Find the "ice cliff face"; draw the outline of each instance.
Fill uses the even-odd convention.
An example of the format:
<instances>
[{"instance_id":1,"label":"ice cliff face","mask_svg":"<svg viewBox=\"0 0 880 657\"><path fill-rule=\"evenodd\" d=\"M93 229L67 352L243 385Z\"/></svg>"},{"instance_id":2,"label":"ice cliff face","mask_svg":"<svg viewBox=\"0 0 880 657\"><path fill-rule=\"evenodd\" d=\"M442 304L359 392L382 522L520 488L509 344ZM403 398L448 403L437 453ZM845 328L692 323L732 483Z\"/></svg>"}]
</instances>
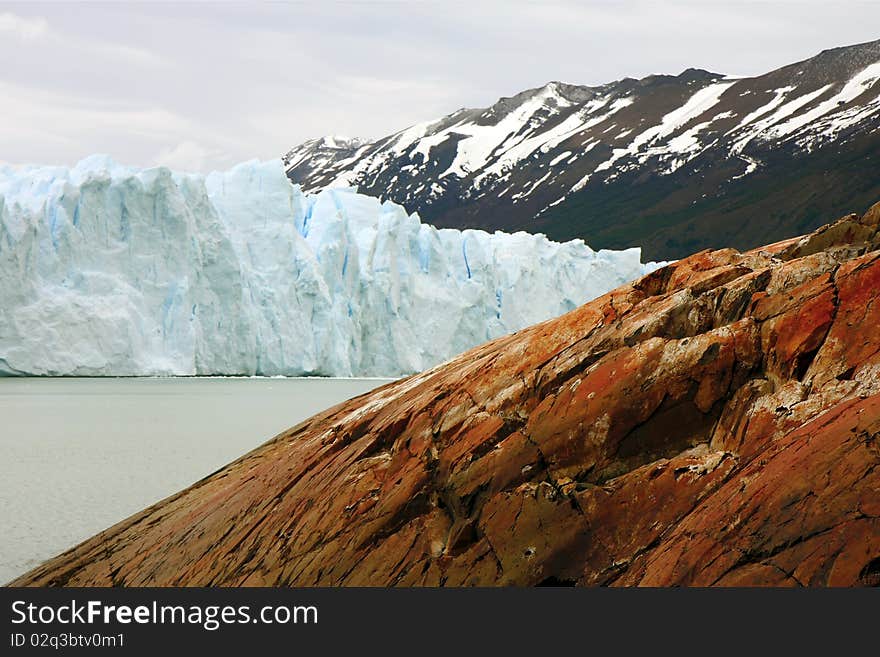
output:
<instances>
[{"instance_id":1,"label":"ice cliff face","mask_svg":"<svg viewBox=\"0 0 880 657\"><path fill-rule=\"evenodd\" d=\"M554 243L540 235L434 229L395 204L341 189L306 195L288 181L280 161L247 163L205 176L175 173L165 168L136 170L96 155L72 167L0 167L0 370L4 374L72 375L397 375L421 370L488 339L558 315L652 269L640 263L639 249L594 252L581 241Z\"/></svg>"}]
</instances>

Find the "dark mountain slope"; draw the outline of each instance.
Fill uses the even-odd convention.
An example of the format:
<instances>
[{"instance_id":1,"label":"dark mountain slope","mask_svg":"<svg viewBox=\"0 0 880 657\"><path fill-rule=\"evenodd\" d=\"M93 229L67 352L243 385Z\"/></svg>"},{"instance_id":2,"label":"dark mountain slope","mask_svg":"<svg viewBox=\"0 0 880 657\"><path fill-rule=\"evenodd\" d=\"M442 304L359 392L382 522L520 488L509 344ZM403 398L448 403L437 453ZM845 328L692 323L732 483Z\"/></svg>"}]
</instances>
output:
<instances>
[{"instance_id":1,"label":"dark mountain slope","mask_svg":"<svg viewBox=\"0 0 880 657\"><path fill-rule=\"evenodd\" d=\"M595 88L554 82L501 100L490 108L460 110L440 120L417 125L375 142L326 138L304 143L286 154L289 176L309 191L336 185L356 185L363 192L399 202L435 225L544 232L554 239L583 237L593 248L643 246L649 259L677 258L701 248L732 244L744 248L798 234L817 226L821 217L864 209L869 200L880 195L880 176L875 175L880 131L880 41L825 51L814 57L758 77L734 79L691 68L677 76L657 75L638 80L628 78Z\"/></svg>"}]
</instances>

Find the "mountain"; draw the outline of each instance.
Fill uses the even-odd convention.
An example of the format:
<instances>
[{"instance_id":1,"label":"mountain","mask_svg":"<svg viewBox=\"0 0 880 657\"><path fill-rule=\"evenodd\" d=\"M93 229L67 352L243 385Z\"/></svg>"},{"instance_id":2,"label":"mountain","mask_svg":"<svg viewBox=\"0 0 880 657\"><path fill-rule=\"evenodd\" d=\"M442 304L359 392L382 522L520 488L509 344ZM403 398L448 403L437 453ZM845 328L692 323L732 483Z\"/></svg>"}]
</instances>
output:
<instances>
[{"instance_id":1,"label":"mountain","mask_svg":"<svg viewBox=\"0 0 880 657\"><path fill-rule=\"evenodd\" d=\"M141 170L120 166L104 157L91 157L72 169L57 167L0 168L0 374L104 376L137 375L280 375L393 376L420 371L486 340L563 313L653 268L641 264L638 250L594 252L581 241L554 243L542 236L434 229L394 204L340 189L306 196L286 178L281 162L251 162L207 176L176 174L164 168Z\"/></svg>"},{"instance_id":2,"label":"mountain","mask_svg":"<svg viewBox=\"0 0 880 657\"><path fill-rule=\"evenodd\" d=\"M196 484L101 533L12 582L16 586L273 585L710 585L839 586L880 584L880 338L880 206L862 216L850 215L807 236L744 253L729 249L702 252L649 274L561 317L492 341L426 372L390 384L328 410L291 429Z\"/></svg>"},{"instance_id":3,"label":"mountain","mask_svg":"<svg viewBox=\"0 0 880 657\"><path fill-rule=\"evenodd\" d=\"M734 78L691 68L676 76L656 75L591 87L554 82L501 100L487 109L464 109L375 141L326 138L305 142L284 155L289 177L310 192L341 185L356 185L360 192L399 202L433 225L542 232L559 241L580 237L596 248L643 247L646 259L675 259L704 248L726 246L749 248L812 230L826 217L863 209L880 194L880 40L865 44L825 51L812 58L757 77Z\"/></svg>"}]
</instances>

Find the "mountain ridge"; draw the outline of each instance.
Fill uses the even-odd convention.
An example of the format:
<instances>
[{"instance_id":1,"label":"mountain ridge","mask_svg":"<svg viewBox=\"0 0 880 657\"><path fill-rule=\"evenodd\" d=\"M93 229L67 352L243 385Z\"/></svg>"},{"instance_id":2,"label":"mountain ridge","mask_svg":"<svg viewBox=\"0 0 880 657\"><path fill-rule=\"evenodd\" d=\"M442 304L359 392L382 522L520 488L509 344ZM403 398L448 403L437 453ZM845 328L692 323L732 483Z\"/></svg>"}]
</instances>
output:
<instances>
[{"instance_id":1,"label":"mountain ridge","mask_svg":"<svg viewBox=\"0 0 880 657\"><path fill-rule=\"evenodd\" d=\"M327 145L323 139L310 140L284 154L288 176L309 191L351 184L364 193L400 203L433 225L542 232L557 240L581 238L596 249L642 246L648 259L678 258L700 249L728 245L745 249L814 229L825 216L863 210L880 194L880 181L871 173L880 144L880 42L876 41L824 50L817 55L758 76L731 77L691 67L676 75L657 74L588 87L555 81L502 98L488 108L463 109L376 140ZM805 190L816 198L806 205L797 203ZM773 196L780 181L787 193ZM758 216L772 206L771 217Z\"/></svg>"}]
</instances>

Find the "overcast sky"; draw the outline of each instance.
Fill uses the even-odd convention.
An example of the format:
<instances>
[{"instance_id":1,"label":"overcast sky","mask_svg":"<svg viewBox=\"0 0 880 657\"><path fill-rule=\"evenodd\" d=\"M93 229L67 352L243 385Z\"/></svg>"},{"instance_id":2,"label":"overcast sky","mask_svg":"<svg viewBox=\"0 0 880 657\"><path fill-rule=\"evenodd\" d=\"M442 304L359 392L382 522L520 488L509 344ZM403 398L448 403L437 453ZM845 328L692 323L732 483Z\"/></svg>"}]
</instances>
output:
<instances>
[{"instance_id":1,"label":"overcast sky","mask_svg":"<svg viewBox=\"0 0 880 657\"><path fill-rule=\"evenodd\" d=\"M276 157L304 139L329 134L378 137L461 108L486 106L501 97L554 80L590 85L655 73L677 74L689 66L736 75L758 74L811 56L822 49L880 38L880 2L634 2L520 3L471 1L458 3L341 2L178 4L0 2L0 162L72 163L91 153L108 153L122 163L145 166L159 164L190 170L220 168L245 159Z\"/></svg>"}]
</instances>

